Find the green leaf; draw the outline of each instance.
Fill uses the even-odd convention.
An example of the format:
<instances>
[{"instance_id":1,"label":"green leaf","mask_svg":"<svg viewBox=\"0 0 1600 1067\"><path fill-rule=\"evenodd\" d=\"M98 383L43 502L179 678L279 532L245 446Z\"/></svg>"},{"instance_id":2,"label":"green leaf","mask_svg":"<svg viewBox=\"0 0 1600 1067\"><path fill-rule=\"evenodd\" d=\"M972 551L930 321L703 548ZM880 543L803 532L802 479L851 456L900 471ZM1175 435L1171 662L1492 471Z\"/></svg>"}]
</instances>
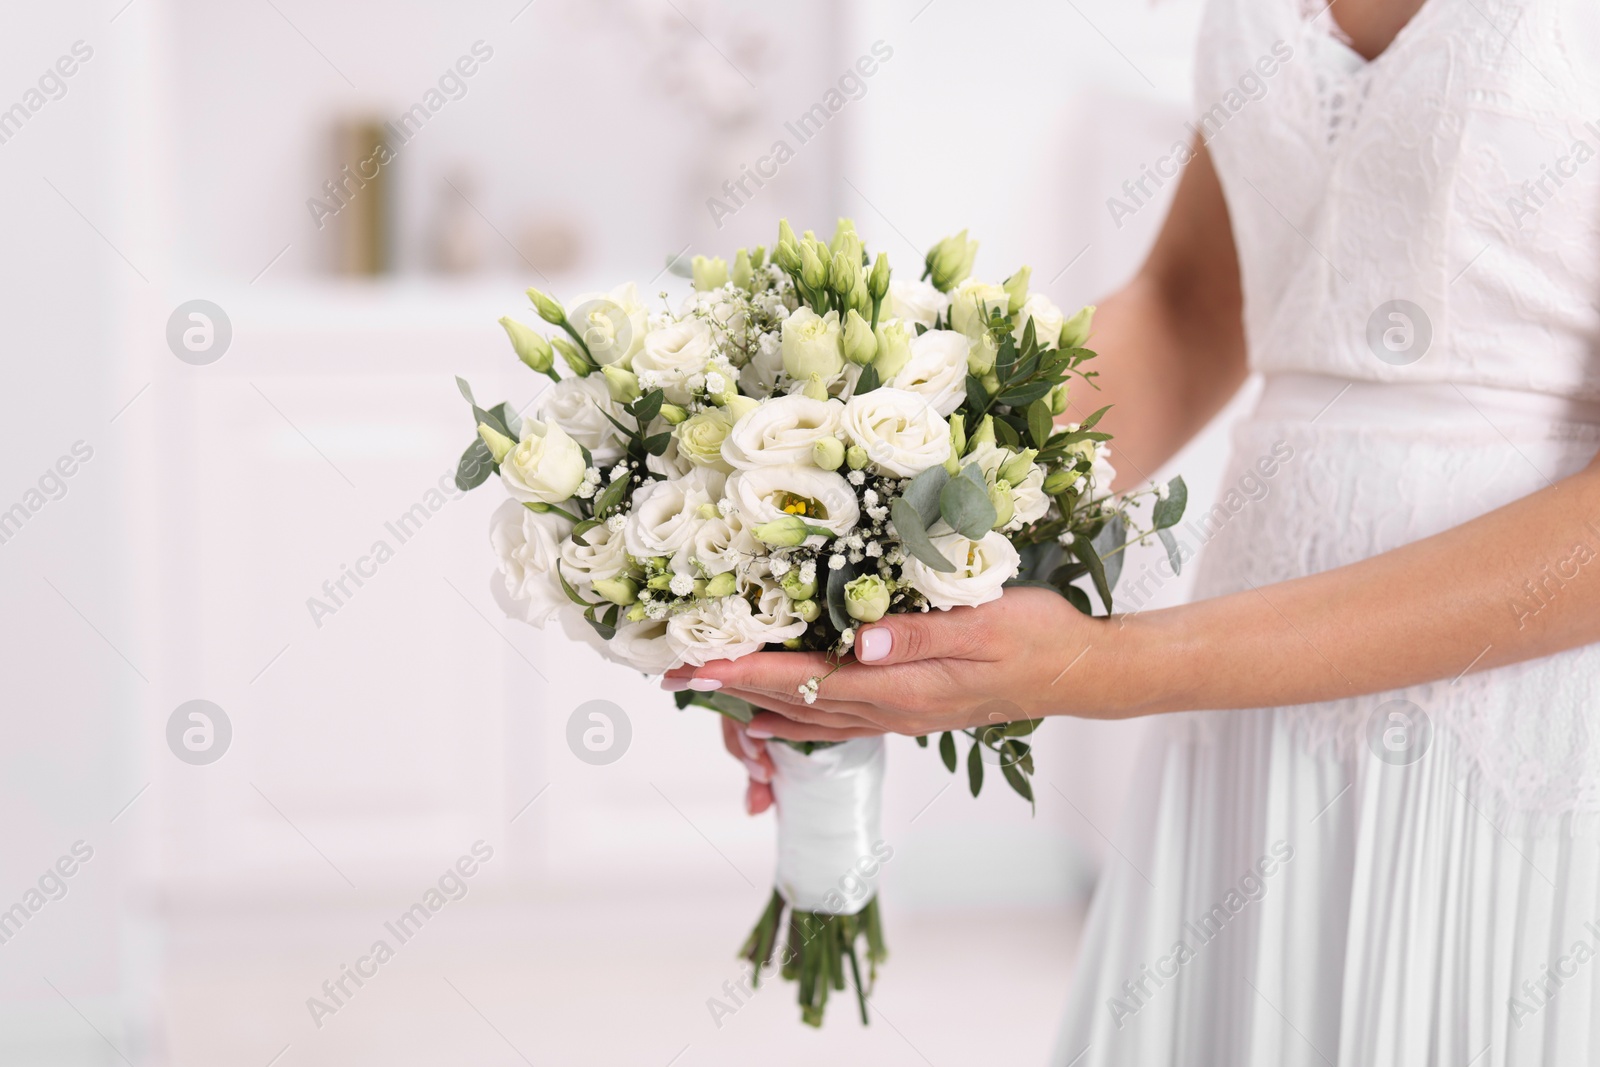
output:
<instances>
[{"instance_id":1,"label":"green leaf","mask_svg":"<svg viewBox=\"0 0 1600 1067\"><path fill-rule=\"evenodd\" d=\"M1094 539L1093 544L1104 565L1106 585L1109 590L1114 591L1118 583L1126 555L1126 551L1116 552L1127 542L1127 526L1121 515L1116 515L1105 525Z\"/></svg>"},{"instance_id":2,"label":"green leaf","mask_svg":"<svg viewBox=\"0 0 1600 1067\"><path fill-rule=\"evenodd\" d=\"M831 622L836 629L842 631L856 625L856 621L848 615L845 606L845 585L860 573L859 565L846 563L844 567L829 570L826 586L826 602ZM819 560L819 566L825 566L825 560Z\"/></svg>"},{"instance_id":3,"label":"green leaf","mask_svg":"<svg viewBox=\"0 0 1600 1067\"><path fill-rule=\"evenodd\" d=\"M878 371L875 364L869 364L862 371L852 392L856 396L870 392L880 387L881 383Z\"/></svg>"},{"instance_id":4,"label":"green leaf","mask_svg":"<svg viewBox=\"0 0 1600 1067\"><path fill-rule=\"evenodd\" d=\"M1076 538L1070 547L1072 551L1085 565L1108 615L1112 610L1112 597L1103 563L1091 542L1082 536Z\"/></svg>"},{"instance_id":5,"label":"green leaf","mask_svg":"<svg viewBox=\"0 0 1600 1067\"><path fill-rule=\"evenodd\" d=\"M1008 758L1016 742L1007 741L1002 746L1001 770L1006 780L1013 790L1033 804L1034 798L1030 782L1017 763L1018 759Z\"/></svg>"},{"instance_id":6,"label":"green leaf","mask_svg":"<svg viewBox=\"0 0 1600 1067\"><path fill-rule=\"evenodd\" d=\"M928 735L918 735L915 739L919 747L926 749L928 746Z\"/></svg>"},{"instance_id":7,"label":"green leaf","mask_svg":"<svg viewBox=\"0 0 1600 1067\"><path fill-rule=\"evenodd\" d=\"M1027 422L1030 436L1036 448L1043 448L1048 441L1053 427L1053 417L1049 403L1044 397L1031 403L1027 410Z\"/></svg>"},{"instance_id":8,"label":"green leaf","mask_svg":"<svg viewBox=\"0 0 1600 1067\"><path fill-rule=\"evenodd\" d=\"M939 519L939 498L940 492L950 477L944 466L935 466L925 470L912 479L902 495L916 510L921 517L923 528L931 526Z\"/></svg>"},{"instance_id":9,"label":"green leaf","mask_svg":"<svg viewBox=\"0 0 1600 1067\"><path fill-rule=\"evenodd\" d=\"M974 462L963 469L960 476L951 478L940 491L940 514L944 521L956 531L971 540L979 540L992 529L998 516L989 498L981 470ZM976 472L975 476L968 472Z\"/></svg>"},{"instance_id":10,"label":"green leaf","mask_svg":"<svg viewBox=\"0 0 1600 1067\"><path fill-rule=\"evenodd\" d=\"M604 640L610 641L616 634L616 628L614 624L603 621L603 617L597 617L596 612L600 605L592 605L585 610L584 615L586 620ZM614 612L609 614L615 619ZM614 609L617 605L610 605Z\"/></svg>"},{"instance_id":11,"label":"green leaf","mask_svg":"<svg viewBox=\"0 0 1600 1067\"><path fill-rule=\"evenodd\" d=\"M508 432L507 435L514 440L520 440L521 419L514 409L505 401L487 410L499 419Z\"/></svg>"},{"instance_id":12,"label":"green leaf","mask_svg":"<svg viewBox=\"0 0 1600 1067\"><path fill-rule=\"evenodd\" d=\"M596 518L605 519L621 502L629 483L629 477L623 477L611 482L606 489L594 503L594 514Z\"/></svg>"},{"instance_id":13,"label":"green leaf","mask_svg":"<svg viewBox=\"0 0 1600 1067\"><path fill-rule=\"evenodd\" d=\"M969 373L966 379L966 387L968 403L974 417L987 407L989 400L988 394L980 378Z\"/></svg>"},{"instance_id":14,"label":"green leaf","mask_svg":"<svg viewBox=\"0 0 1600 1067\"><path fill-rule=\"evenodd\" d=\"M979 795L983 782L983 774L982 745L976 741L969 751L967 762L968 777L970 791L975 798Z\"/></svg>"},{"instance_id":15,"label":"green leaf","mask_svg":"<svg viewBox=\"0 0 1600 1067\"><path fill-rule=\"evenodd\" d=\"M564 592L572 602L590 609L596 606L585 600L565 578L561 568L559 559L556 564L556 572L561 586Z\"/></svg>"},{"instance_id":16,"label":"green leaf","mask_svg":"<svg viewBox=\"0 0 1600 1067\"><path fill-rule=\"evenodd\" d=\"M1005 725L1003 732L1006 737L1022 737L1030 735L1042 724L1043 720L1025 719L1019 719Z\"/></svg>"},{"instance_id":17,"label":"green leaf","mask_svg":"<svg viewBox=\"0 0 1600 1067\"><path fill-rule=\"evenodd\" d=\"M1078 610L1086 616L1094 616L1093 608L1087 594L1080 588L1074 585L1063 585L1061 590L1066 599Z\"/></svg>"},{"instance_id":18,"label":"green leaf","mask_svg":"<svg viewBox=\"0 0 1600 1067\"><path fill-rule=\"evenodd\" d=\"M891 502L891 515L899 538L904 548L916 558L931 568L942 573L954 573L957 567L947 559L933 543L924 526L920 514L907 498L903 496Z\"/></svg>"},{"instance_id":19,"label":"green leaf","mask_svg":"<svg viewBox=\"0 0 1600 1067\"><path fill-rule=\"evenodd\" d=\"M943 762L950 773L955 773L957 766L957 753L952 732L946 731L941 736L939 742L939 752Z\"/></svg>"},{"instance_id":20,"label":"green leaf","mask_svg":"<svg viewBox=\"0 0 1600 1067\"><path fill-rule=\"evenodd\" d=\"M1098 410L1093 413L1080 424L1079 430L1089 430L1094 428L1105 414L1109 411L1111 406L1108 405Z\"/></svg>"},{"instance_id":21,"label":"green leaf","mask_svg":"<svg viewBox=\"0 0 1600 1067\"><path fill-rule=\"evenodd\" d=\"M669 431L648 437L643 440L643 446L648 453L655 456L662 456L667 449L673 434Z\"/></svg>"},{"instance_id":22,"label":"green leaf","mask_svg":"<svg viewBox=\"0 0 1600 1067\"><path fill-rule=\"evenodd\" d=\"M461 394L473 407L477 407L477 405L470 386L464 378L456 376L455 381Z\"/></svg>"},{"instance_id":23,"label":"green leaf","mask_svg":"<svg viewBox=\"0 0 1600 1067\"><path fill-rule=\"evenodd\" d=\"M459 490L468 491L482 484L496 468L492 456L483 440L479 437L474 439L461 456L455 476L455 484Z\"/></svg>"},{"instance_id":24,"label":"green leaf","mask_svg":"<svg viewBox=\"0 0 1600 1067\"><path fill-rule=\"evenodd\" d=\"M997 398L1000 403L1016 407L1024 407L1047 395L1055 385L1049 381L1034 381L1003 392Z\"/></svg>"},{"instance_id":25,"label":"green leaf","mask_svg":"<svg viewBox=\"0 0 1600 1067\"><path fill-rule=\"evenodd\" d=\"M1017 357L1017 350L1016 343L1008 331L999 342L995 364L995 371L1002 382L1008 379L1009 373L1016 363Z\"/></svg>"},{"instance_id":26,"label":"green leaf","mask_svg":"<svg viewBox=\"0 0 1600 1067\"><path fill-rule=\"evenodd\" d=\"M992 424L996 435L997 442L1000 446L1017 451L1021 451L1021 438L1016 425L1011 417L997 415L994 419Z\"/></svg>"},{"instance_id":27,"label":"green leaf","mask_svg":"<svg viewBox=\"0 0 1600 1067\"><path fill-rule=\"evenodd\" d=\"M568 536L576 544L582 547L588 547L588 543L583 539L583 535L589 531L596 528L602 524L599 519L586 519L576 524Z\"/></svg>"},{"instance_id":28,"label":"green leaf","mask_svg":"<svg viewBox=\"0 0 1600 1067\"><path fill-rule=\"evenodd\" d=\"M1153 509L1152 516L1155 529L1164 530L1176 525L1182 518L1187 506L1187 488L1182 476L1173 478L1168 484L1168 495L1166 499L1158 499Z\"/></svg>"},{"instance_id":29,"label":"green leaf","mask_svg":"<svg viewBox=\"0 0 1600 1067\"><path fill-rule=\"evenodd\" d=\"M516 438L498 415L491 410L487 410L474 406L472 410L475 419L478 424L485 424L502 435L516 440Z\"/></svg>"},{"instance_id":30,"label":"green leaf","mask_svg":"<svg viewBox=\"0 0 1600 1067\"><path fill-rule=\"evenodd\" d=\"M630 407L630 413L634 415L641 428L657 417L664 401L664 392L660 389L653 389L636 400Z\"/></svg>"},{"instance_id":31,"label":"green leaf","mask_svg":"<svg viewBox=\"0 0 1600 1067\"><path fill-rule=\"evenodd\" d=\"M1180 574L1183 561L1176 539L1169 529L1162 528L1156 531L1158 536L1166 550L1169 561L1175 575Z\"/></svg>"}]
</instances>

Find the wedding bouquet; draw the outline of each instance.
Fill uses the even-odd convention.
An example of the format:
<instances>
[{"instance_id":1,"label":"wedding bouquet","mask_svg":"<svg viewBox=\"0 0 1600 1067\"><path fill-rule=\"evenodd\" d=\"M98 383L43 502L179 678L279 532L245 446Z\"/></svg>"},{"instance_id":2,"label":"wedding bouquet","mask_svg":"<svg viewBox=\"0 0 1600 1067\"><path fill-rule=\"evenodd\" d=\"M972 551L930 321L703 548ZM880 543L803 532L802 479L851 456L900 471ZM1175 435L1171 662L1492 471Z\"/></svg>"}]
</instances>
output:
<instances>
[{"instance_id":1,"label":"wedding bouquet","mask_svg":"<svg viewBox=\"0 0 1600 1067\"><path fill-rule=\"evenodd\" d=\"M1187 496L1181 479L1131 495L1113 496L1107 434L1096 429L1105 408L1062 426L1074 381L1092 387L1091 306L1069 317L1030 285L1026 266L998 285L969 278L978 245L962 232L928 251L920 280L893 278L886 254L870 258L849 219L826 242L781 223L774 251L739 249L733 261L695 256L691 295L652 314L632 284L564 304L536 289L527 292L540 318L561 332L549 338L509 318L500 320L522 362L552 380L525 418L505 403L482 408L459 378L478 431L458 466L457 485L470 490L496 472L508 498L493 515L490 540L502 564L494 594L508 615L541 627L552 619L614 660L648 673L775 649L823 651L834 664L848 660L858 627L894 613L983 605L1018 583L1049 586L1092 615L1085 579L1109 614L1125 545L1153 534L1163 539L1174 568L1182 564L1169 529L1180 520ZM743 951L757 980L774 969L798 983L804 1021L819 1026L829 990L845 990L847 971L867 1020L857 943L864 942L870 977L885 957L875 885L889 850L878 833L883 762L881 738L829 743L772 743L779 842L775 892ZM1031 804L1031 720L970 728L965 771L976 796L988 762ZM676 697L747 723L754 709L727 694L684 692ZM959 767L955 735L946 731L936 744L948 770ZM814 702L826 679L809 679L795 696ZM1150 501L1146 528L1136 529L1134 510Z\"/></svg>"}]
</instances>

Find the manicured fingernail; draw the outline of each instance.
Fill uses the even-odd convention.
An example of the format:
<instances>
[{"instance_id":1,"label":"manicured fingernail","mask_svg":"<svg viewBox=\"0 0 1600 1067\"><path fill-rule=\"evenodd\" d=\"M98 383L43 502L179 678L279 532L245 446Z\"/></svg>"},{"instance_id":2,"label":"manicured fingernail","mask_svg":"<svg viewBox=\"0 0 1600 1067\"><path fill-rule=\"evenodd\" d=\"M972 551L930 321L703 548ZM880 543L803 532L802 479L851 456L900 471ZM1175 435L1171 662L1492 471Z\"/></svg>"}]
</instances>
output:
<instances>
[{"instance_id":1,"label":"manicured fingernail","mask_svg":"<svg viewBox=\"0 0 1600 1067\"><path fill-rule=\"evenodd\" d=\"M760 751L754 742L745 731L741 730L736 732L739 744L746 757L752 761L759 761Z\"/></svg>"},{"instance_id":2,"label":"manicured fingernail","mask_svg":"<svg viewBox=\"0 0 1600 1067\"><path fill-rule=\"evenodd\" d=\"M765 767L757 761L751 760L743 760L750 777L757 782L766 783L770 781L770 776Z\"/></svg>"},{"instance_id":3,"label":"manicured fingernail","mask_svg":"<svg viewBox=\"0 0 1600 1067\"><path fill-rule=\"evenodd\" d=\"M687 681L687 686L690 690L699 691L712 691L722 688L722 682L716 679L702 678L692 678Z\"/></svg>"},{"instance_id":4,"label":"manicured fingernail","mask_svg":"<svg viewBox=\"0 0 1600 1067\"><path fill-rule=\"evenodd\" d=\"M678 692L690 687L690 680L680 677L663 677L660 684L663 690L669 692Z\"/></svg>"},{"instance_id":5,"label":"manicured fingernail","mask_svg":"<svg viewBox=\"0 0 1600 1067\"><path fill-rule=\"evenodd\" d=\"M863 662L875 662L885 659L892 651L892 632L884 627L874 627L861 632L857 647L857 658Z\"/></svg>"},{"instance_id":6,"label":"manicured fingernail","mask_svg":"<svg viewBox=\"0 0 1600 1067\"><path fill-rule=\"evenodd\" d=\"M746 732L750 737L763 740L770 739L775 736L771 732L755 727L747 727Z\"/></svg>"}]
</instances>

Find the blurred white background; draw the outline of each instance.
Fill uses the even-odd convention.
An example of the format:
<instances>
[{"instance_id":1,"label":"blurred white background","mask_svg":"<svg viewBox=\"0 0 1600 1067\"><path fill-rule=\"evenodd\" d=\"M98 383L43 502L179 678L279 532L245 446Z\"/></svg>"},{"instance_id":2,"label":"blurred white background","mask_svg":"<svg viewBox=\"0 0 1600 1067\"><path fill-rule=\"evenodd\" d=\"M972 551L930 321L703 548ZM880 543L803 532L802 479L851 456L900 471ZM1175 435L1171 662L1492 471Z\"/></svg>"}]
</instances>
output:
<instances>
[{"instance_id":1,"label":"blurred white background","mask_svg":"<svg viewBox=\"0 0 1600 1067\"><path fill-rule=\"evenodd\" d=\"M978 273L999 278L1030 262L1036 286L1073 308L1102 296L1135 269L1158 225L1164 200L1115 227L1105 201L1183 135L1198 2L877 0L755 4L713 0L229 0L62 0L0 15L0 189L8 206L0 263L4 388L0 390L0 510L22 505L0 544L4 741L0 743L0 906L29 913L0 947L0 1065L717 1064L1043 1062L1064 999L1086 896L1114 848L1141 724L1049 723L1039 737L1038 812L997 787L975 801L907 738L891 744L885 905L891 954L869 1030L838 1000L820 1034L800 1027L789 987L768 988L719 1025L706 1005L738 971L733 956L770 890L772 820L743 815L743 769L722 753L713 715L679 711L651 684L563 640L504 621L487 595L489 491L429 506L473 431L451 376L521 406L542 382L517 364L495 319L527 312L526 285L568 296L625 280L681 293L667 257L771 242L779 216L824 232L843 214L905 270L941 235L965 226L984 241ZM494 850L468 887L320 1026L306 1005L479 840ZM341 123L396 121L433 91L438 105L369 189L320 229L307 200L326 197ZM612 700L630 717L632 745L615 764L589 767L567 749L567 717L589 699ZM167 747L168 717L195 698L224 708L233 738L220 761L190 766ZM192 366L168 347L168 317L195 298L221 307L233 334L220 360ZM790 128L878 43L891 55L803 145ZM721 221L706 204L781 139L795 152L776 178ZM1180 459L1195 511L1209 507L1223 456L1226 417ZM394 553L332 616L314 619L306 603L380 540ZM35 911L27 895L77 842L94 853ZM386 246L378 274L341 271L350 247ZM420 503L429 516L402 544L388 526ZM64 479L47 474L80 443L93 454ZM464 56L474 74L440 83Z\"/></svg>"}]
</instances>

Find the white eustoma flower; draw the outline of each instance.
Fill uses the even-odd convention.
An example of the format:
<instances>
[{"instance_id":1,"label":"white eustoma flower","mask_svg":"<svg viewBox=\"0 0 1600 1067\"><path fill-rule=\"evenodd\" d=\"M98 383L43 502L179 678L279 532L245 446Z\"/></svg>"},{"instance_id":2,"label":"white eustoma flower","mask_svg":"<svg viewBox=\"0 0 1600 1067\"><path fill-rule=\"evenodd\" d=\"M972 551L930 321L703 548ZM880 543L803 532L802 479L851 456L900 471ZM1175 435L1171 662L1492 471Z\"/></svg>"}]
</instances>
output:
<instances>
[{"instance_id":1,"label":"white eustoma flower","mask_svg":"<svg viewBox=\"0 0 1600 1067\"><path fill-rule=\"evenodd\" d=\"M910 359L887 385L921 395L941 416L948 416L966 400L966 383L969 342L963 334L947 330L931 330L912 341Z\"/></svg>"},{"instance_id":2,"label":"white eustoma flower","mask_svg":"<svg viewBox=\"0 0 1600 1067\"><path fill-rule=\"evenodd\" d=\"M599 364L630 367L633 358L642 348L648 325L648 309L639 297L637 286L630 282L607 293L582 294L570 302L569 320L587 345L590 353Z\"/></svg>"},{"instance_id":3,"label":"white eustoma flower","mask_svg":"<svg viewBox=\"0 0 1600 1067\"><path fill-rule=\"evenodd\" d=\"M797 514L810 524L840 535L850 532L859 521L859 504L853 489L841 475L812 466L788 465L741 471L729 476L725 490L746 526L753 530L765 523ZM814 535L807 541L820 543L820 535Z\"/></svg>"},{"instance_id":4,"label":"white eustoma flower","mask_svg":"<svg viewBox=\"0 0 1600 1067\"><path fill-rule=\"evenodd\" d=\"M690 549L693 559L699 563L708 577L731 571L764 556L765 548L751 534L741 515L735 513L705 521L694 533Z\"/></svg>"},{"instance_id":5,"label":"white eustoma flower","mask_svg":"<svg viewBox=\"0 0 1600 1067\"><path fill-rule=\"evenodd\" d=\"M1044 516L1049 509L1051 501L1042 489L1045 476L1045 469L1035 464L1024 479L1018 484L1012 486L1014 509L1013 522L1019 527L1032 522Z\"/></svg>"},{"instance_id":6,"label":"white eustoma flower","mask_svg":"<svg viewBox=\"0 0 1600 1067\"><path fill-rule=\"evenodd\" d=\"M822 438L834 436L840 428L844 407L839 401L814 399L795 393L766 400L734 425L722 443L722 458L734 468L747 469L778 465L802 465L811 463L813 445Z\"/></svg>"},{"instance_id":7,"label":"white eustoma flower","mask_svg":"<svg viewBox=\"0 0 1600 1067\"><path fill-rule=\"evenodd\" d=\"M669 557L679 562L687 559L687 548L700 524L704 522L700 509L706 505L713 505L721 496L723 475L705 468L699 468L685 477L646 482L635 493L623 534L627 551L636 558Z\"/></svg>"},{"instance_id":8,"label":"white eustoma flower","mask_svg":"<svg viewBox=\"0 0 1600 1067\"><path fill-rule=\"evenodd\" d=\"M957 568L951 573L936 571L912 555L907 558L902 567L902 576L937 609L981 605L1002 596L1004 583L1016 575L1020 561L1019 554L1005 535L991 530L979 541L971 541L940 523L930 532L934 547Z\"/></svg>"},{"instance_id":9,"label":"white eustoma flower","mask_svg":"<svg viewBox=\"0 0 1600 1067\"><path fill-rule=\"evenodd\" d=\"M500 561L500 570L491 586L498 604L507 615L541 628L569 601L560 587L555 570L561 540L567 536L574 524L554 512L535 513L513 499L502 503L491 516L490 541Z\"/></svg>"},{"instance_id":10,"label":"white eustoma flower","mask_svg":"<svg viewBox=\"0 0 1600 1067\"><path fill-rule=\"evenodd\" d=\"M603 467L612 465L624 455L625 445L621 432L606 416L616 419L624 425L632 425L632 420L611 397L604 378L596 373L585 377L566 378L549 388L540 396L537 408L541 420L555 423L576 442L589 449L595 463Z\"/></svg>"},{"instance_id":11,"label":"white eustoma flower","mask_svg":"<svg viewBox=\"0 0 1600 1067\"><path fill-rule=\"evenodd\" d=\"M745 395L757 397L770 395L783 368L781 344L781 335L777 332L761 334L755 345L749 361L739 372L739 387Z\"/></svg>"},{"instance_id":12,"label":"white eustoma flower","mask_svg":"<svg viewBox=\"0 0 1600 1067\"><path fill-rule=\"evenodd\" d=\"M897 388L881 388L853 397L844 405L843 428L849 440L865 450L869 458L881 471L900 477L912 477L933 466L943 464L951 454L950 428L945 419L931 407L926 397Z\"/></svg>"},{"instance_id":13,"label":"white eustoma flower","mask_svg":"<svg viewBox=\"0 0 1600 1067\"><path fill-rule=\"evenodd\" d=\"M717 599L702 601L683 611L673 614L667 622L666 638L671 648L684 663L697 666L716 660L735 659L759 650L764 641L746 636L751 627L751 609L749 603L739 596L730 596Z\"/></svg>"},{"instance_id":14,"label":"white eustoma flower","mask_svg":"<svg viewBox=\"0 0 1600 1067\"><path fill-rule=\"evenodd\" d=\"M1009 305L1009 295L1003 286L967 279L950 296L950 322L952 329L965 335L969 338L977 338L987 332L989 317L994 311L1005 312Z\"/></svg>"},{"instance_id":15,"label":"white eustoma flower","mask_svg":"<svg viewBox=\"0 0 1600 1067\"><path fill-rule=\"evenodd\" d=\"M596 581L615 577L623 571L627 565L624 537L605 523L584 532L582 536L587 545L580 545L569 536L559 544L563 576L576 587L584 588Z\"/></svg>"},{"instance_id":16,"label":"white eustoma flower","mask_svg":"<svg viewBox=\"0 0 1600 1067\"><path fill-rule=\"evenodd\" d=\"M696 465L680 450L678 437L675 433L669 440L666 450L660 455L647 455L645 461L646 470L666 478L679 478L687 475L695 469ZM650 434L665 432L659 419L658 420L652 424Z\"/></svg>"},{"instance_id":17,"label":"white eustoma flower","mask_svg":"<svg viewBox=\"0 0 1600 1067\"><path fill-rule=\"evenodd\" d=\"M529 418L523 420L520 440L500 463L500 476L508 494L519 501L559 504L569 499L585 480L586 466L580 446L557 424Z\"/></svg>"},{"instance_id":18,"label":"white eustoma flower","mask_svg":"<svg viewBox=\"0 0 1600 1067\"><path fill-rule=\"evenodd\" d=\"M842 329L837 311L830 311L824 316L819 316L808 307L800 307L783 322L781 347L783 368L792 379L804 382L815 376L825 384L837 376L843 368Z\"/></svg>"},{"instance_id":19,"label":"white eustoma flower","mask_svg":"<svg viewBox=\"0 0 1600 1067\"><path fill-rule=\"evenodd\" d=\"M653 675L664 673L679 663L679 655L667 637L668 623L664 620L646 620L635 623L626 622L619 626L614 637L606 643L603 654L643 673Z\"/></svg>"},{"instance_id":20,"label":"white eustoma flower","mask_svg":"<svg viewBox=\"0 0 1600 1067\"><path fill-rule=\"evenodd\" d=\"M929 282L909 279L892 279L887 296L889 317L898 318L912 324L919 324L931 329L948 304L947 297Z\"/></svg>"},{"instance_id":21,"label":"white eustoma flower","mask_svg":"<svg viewBox=\"0 0 1600 1067\"><path fill-rule=\"evenodd\" d=\"M663 390L668 401L681 405L690 404L692 397L686 381L693 375L703 373L713 353L710 330L705 323L697 319L688 319L652 330L645 336L641 350L633 358L633 370L642 376L648 371Z\"/></svg>"},{"instance_id":22,"label":"white eustoma flower","mask_svg":"<svg viewBox=\"0 0 1600 1067\"><path fill-rule=\"evenodd\" d=\"M748 638L768 644L779 643L805 633L808 624L794 612L792 601L777 583L769 578L757 576L751 578L751 584L759 588L754 607L748 616L740 621L742 631Z\"/></svg>"},{"instance_id":23,"label":"white eustoma flower","mask_svg":"<svg viewBox=\"0 0 1600 1067\"><path fill-rule=\"evenodd\" d=\"M1015 318L1014 336L1018 343L1022 341L1028 321L1033 320L1036 340L1040 347L1056 347L1066 318L1061 309L1042 294L1035 293L1028 296Z\"/></svg>"}]
</instances>

